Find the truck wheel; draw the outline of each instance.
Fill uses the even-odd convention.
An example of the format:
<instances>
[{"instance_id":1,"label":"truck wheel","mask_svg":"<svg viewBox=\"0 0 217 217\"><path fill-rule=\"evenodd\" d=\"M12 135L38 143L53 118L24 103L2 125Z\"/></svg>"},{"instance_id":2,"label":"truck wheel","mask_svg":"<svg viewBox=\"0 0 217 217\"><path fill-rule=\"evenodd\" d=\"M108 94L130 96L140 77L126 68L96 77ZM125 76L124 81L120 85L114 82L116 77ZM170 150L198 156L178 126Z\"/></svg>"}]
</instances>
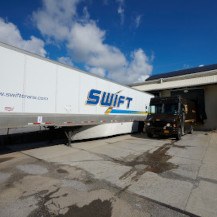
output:
<instances>
[{"instance_id":1,"label":"truck wheel","mask_svg":"<svg viewBox=\"0 0 217 217\"><path fill-rule=\"evenodd\" d=\"M147 133L147 135L149 138L153 138L153 134L151 133Z\"/></svg>"},{"instance_id":2,"label":"truck wheel","mask_svg":"<svg viewBox=\"0 0 217 217\"><path fill-rule=\"evenodd\" d=\"M182 133L182 129L180 128L178 128L178 131L176 135L176 140L181 140Z\"/></svg>"}]
</instances>

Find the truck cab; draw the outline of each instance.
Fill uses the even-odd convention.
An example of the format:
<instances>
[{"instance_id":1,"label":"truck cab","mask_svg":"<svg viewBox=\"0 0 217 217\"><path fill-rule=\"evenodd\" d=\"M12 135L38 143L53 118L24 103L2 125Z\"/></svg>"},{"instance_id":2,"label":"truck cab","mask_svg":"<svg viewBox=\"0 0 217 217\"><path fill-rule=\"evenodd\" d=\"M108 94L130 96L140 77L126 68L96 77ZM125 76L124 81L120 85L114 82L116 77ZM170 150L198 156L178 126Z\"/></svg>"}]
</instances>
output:
<instances>
[{"instance_id":1,"label":"truck cab","mask_svg":"<svg viewBox=\"0 0 217 217\"><path fill-rule=\"evenodd\" d=\"M153 137L154 135L161 136L167 136L174 137L178 140L180 140L182 135L184 135L186 132L191 133L193 132L193 126L195 122L196 118L196 112L195 108L194 103L182 98L178 96L173 97L163 97L151 98L150 102L149 113L146 120L145 124L145 128L146 132L149 137Z\"/></svg>"}]
</instances>

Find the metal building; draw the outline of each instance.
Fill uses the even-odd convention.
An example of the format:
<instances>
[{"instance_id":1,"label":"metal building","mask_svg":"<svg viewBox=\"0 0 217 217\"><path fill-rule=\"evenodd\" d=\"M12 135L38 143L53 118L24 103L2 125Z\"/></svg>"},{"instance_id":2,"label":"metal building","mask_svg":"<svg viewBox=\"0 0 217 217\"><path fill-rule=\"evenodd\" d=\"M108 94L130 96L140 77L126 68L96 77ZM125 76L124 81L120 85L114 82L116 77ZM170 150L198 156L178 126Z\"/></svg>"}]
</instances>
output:
<instances>
[{"instance_id":1,"label":"metal building","mask_svg":"<svg viewBox=\"0 0 217 217\"><path fill-rule=\"evenodd\" d=\"M146 81L142 83L138 83L131 85L135 89L152 93L156 96L167 96L180 95L186 98L190 99L195 102L197 106L198 120L198 129L209 130L217 129L217 64L213 64L215 65L211 65L182 70L163 74L156 75L149 77Z\"/></svg>"}]
</instances>

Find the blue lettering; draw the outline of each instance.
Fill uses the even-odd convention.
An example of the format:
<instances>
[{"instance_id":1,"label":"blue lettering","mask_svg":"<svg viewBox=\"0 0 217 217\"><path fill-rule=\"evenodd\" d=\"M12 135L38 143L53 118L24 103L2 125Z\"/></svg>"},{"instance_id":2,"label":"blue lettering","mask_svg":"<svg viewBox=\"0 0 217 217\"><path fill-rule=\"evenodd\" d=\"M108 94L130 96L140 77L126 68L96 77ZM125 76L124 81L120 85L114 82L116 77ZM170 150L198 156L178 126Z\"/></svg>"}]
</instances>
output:
<instances>
[{"instance_id":1,"label":"blue lettering","mask_svg":"<svg viewBox=\"0 0 217 217\"><path fill-rule=\"evenodd\" d=\"M127 97L126 100L127 102L128 100L127 104L127 108L131 107L130 106L130 103L133 99L129 97Z\"/></svg>"},{"instance_id":2,"label":"blue lettering","mask_svg":"<svg viewBox=\"0 0 217 217\"><path fill-rule=\"evenodd\" d=\"M89 93L88 98L86 102L88 104L93 105L97 105L99 103L101 91L100 90L92 89L91 89Z\"/></svg>"},{"instance_id":3,"label":"blue lettering","mask_svg":"<svg viewBox=\"0 0 217 217\"><path fill-rule=\"evenodd\" d=\"M88 95L87 99L86 104L92 105L96 105L100 103L102 106L111 107L109 106L116 107L120 107L121 104L125 104L126 101L126 108L129 109L130 107L130 105L133 100L134 99L130 97L120 96L116 93L103 92L99 90L95 89L91 89L88 94Z\"/></svg>"},{"instance_id":4,"label":"blue lettering","mask_svg":"<svg viewBox=\"0 0 217 217\"><path fill-rule=\"evenodd\" d=\"M111 106L113 100L114 94L103 92L103 94L101 100L101 105L104 106Z\"/></svg>"},{"instance_id":5,"label":"blue lettering","mask_svg":"<svg viewBox=\"0 0 217 217\"><path fill-rule=\"evenodd\" d=\"M113 103L113 107L116 107L118 96L119 95L115 95L114 102Z\"/></svg>"},{"instance_id":6,"label":"blue lettering","mask_svg":"<svg viewBox=\"0 0 217 217\"><path fill-rule=\"evenodd\" d=\"M125 97L124 96L120 96L118 100L118 108L120 105L121 104L125 103L124 102Z\"/></svg>"}]
</instances>

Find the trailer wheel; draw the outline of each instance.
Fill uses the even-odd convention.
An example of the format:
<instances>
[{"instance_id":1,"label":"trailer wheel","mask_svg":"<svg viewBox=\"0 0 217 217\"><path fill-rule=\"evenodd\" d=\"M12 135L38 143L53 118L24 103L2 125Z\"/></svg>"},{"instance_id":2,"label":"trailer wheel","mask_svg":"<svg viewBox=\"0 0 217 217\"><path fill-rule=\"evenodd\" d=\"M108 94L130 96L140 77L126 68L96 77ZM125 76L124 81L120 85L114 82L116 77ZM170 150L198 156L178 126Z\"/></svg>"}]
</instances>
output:
<instances>
[{"instance_id":1,"label":"trailer wheel","mask_svg":"<svg viewBox=\"0 0 217 217\"><path fill-rule=\"evenodd\" d=\"M176 140L181 140L182 133L182 129L180 128L179 127L176 135Z\"/></svg>"}]
</instances>

